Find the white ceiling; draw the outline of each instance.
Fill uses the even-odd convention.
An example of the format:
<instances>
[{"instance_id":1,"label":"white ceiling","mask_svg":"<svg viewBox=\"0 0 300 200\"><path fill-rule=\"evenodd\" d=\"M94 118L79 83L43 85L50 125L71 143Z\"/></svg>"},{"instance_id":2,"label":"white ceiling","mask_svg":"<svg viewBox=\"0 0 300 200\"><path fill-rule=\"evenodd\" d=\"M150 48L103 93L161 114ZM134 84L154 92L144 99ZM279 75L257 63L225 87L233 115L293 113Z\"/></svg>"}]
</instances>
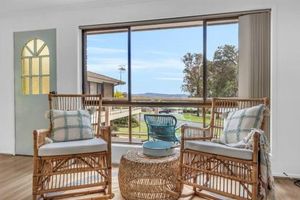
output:
<instances>
[{"instance_id":1,"label":"white ceiling","mask_svg":"<svg viewBox=\"0 0 300 200\"><path fill-rule=\"evenodd\" d=\"M110 2L115 0L1 0L0 3L0 15L11 15L15 13L27 11L37 10L42 9L40 10L55 8L63 7L67 6L71 6L80 4L84 4L98 1L99 3Z\"/></svg>"}]
</instances>

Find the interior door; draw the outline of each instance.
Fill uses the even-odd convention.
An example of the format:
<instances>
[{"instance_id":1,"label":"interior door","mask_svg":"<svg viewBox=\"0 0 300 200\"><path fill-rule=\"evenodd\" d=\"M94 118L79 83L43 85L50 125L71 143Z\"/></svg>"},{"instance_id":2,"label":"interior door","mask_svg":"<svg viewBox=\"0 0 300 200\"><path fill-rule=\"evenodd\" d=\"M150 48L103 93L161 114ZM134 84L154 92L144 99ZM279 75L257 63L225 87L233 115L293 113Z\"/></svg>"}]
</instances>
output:
<instances>
[{"instance_id":1,"label":"interior door","mask_svg":"<svg viewBox=\"0 0 300 200\"><path fill-rule=\"evenodd\" d=\"M15 116L16 154L28 155L32 155L33 151L33 140L32 133L34 129L47 128L49 127L49 121L45 117L45 113L48 108L48 101L47 96L50 91L56 91L56 29L51 29L49 30L44 30L20 32L14 33L14 50L15 96Z\"/></svg>"}]
</instances>

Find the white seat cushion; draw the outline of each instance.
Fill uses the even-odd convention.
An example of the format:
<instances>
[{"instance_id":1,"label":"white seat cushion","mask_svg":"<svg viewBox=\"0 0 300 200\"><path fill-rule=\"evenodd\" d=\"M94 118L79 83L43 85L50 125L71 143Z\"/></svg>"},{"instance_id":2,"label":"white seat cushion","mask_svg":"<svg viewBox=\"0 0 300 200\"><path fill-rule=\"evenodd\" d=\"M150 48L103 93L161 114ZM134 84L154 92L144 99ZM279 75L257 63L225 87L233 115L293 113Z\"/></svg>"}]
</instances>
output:
<instances>
[{"instance_id":1,"label":"white seat cushion","mask_svg":"<svg viewBox=\"0 0 300 200\"><path fill-rule=\"evenodd\" d=\"M235 148L231 147L221 144L211 142L207 141L186 141L185 144L185 149L189 149L202 152L215 154L225 156L231 157L248 160L252 160L252 150L239 148Z\"/></svg>"},{"instance_id":2,"label":"white seat cushion","mask_svg":"<svg viewBox=\"0 0 300 200\"><path fill-rule=\"evenodd\" d=\"M92 138L94 139L80 140L76 141L60 142L44 144L39 148L38 153L39 156L46 156L63 155L67 155L84 153L88 153L106 151L107 149L107 144L103 139L99 138Z\"/></svg>"}]
</instances>

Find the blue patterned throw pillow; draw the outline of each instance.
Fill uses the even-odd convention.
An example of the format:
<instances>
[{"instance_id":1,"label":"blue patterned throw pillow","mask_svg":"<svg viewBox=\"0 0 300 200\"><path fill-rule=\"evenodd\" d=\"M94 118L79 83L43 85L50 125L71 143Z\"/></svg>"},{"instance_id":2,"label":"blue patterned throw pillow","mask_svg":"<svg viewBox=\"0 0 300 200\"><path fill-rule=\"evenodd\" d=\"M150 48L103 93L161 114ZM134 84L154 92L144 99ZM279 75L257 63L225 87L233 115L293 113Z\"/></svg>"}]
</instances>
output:
<instances>
[{"instance_id":1,"label":"blue patterned throw pillow","mask_svg":"<svg viewBox=\"0 0 300 200\"><path fill-rule=\"evenodd\" d=\"M92 132L91 117L89 111L85 110L66 111L62 110L52 110L49 112L50 122L52 127L51 134L51 139L55 142L60 142L76 140L90 139L94 137L93 130Z\"/></svg>"},{"instance_id":2,"label":"blue patterned throw pillow","mask_svg":"<svg viewBox=\"0 0 300 200\"><path fill-rule=\"evenodd\" d=\"M240 141L244 138L250 133L251 129L255 128L257 129L261 128L265 107L265 105L261 104L260 105L243 109L234 111L228 113L224 120L224 126L223 133L220 138L220 141L225 144L236 143Z\"/></svg>"}]
</instances>

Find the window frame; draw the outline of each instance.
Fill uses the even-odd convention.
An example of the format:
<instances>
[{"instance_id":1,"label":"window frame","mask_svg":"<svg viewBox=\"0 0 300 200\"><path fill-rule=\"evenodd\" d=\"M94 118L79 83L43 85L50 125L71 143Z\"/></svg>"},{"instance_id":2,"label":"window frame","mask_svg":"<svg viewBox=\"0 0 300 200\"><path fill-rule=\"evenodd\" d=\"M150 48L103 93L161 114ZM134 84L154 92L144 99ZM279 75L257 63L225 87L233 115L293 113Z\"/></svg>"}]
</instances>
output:
<instances>
[{"instance_id":1,"label":"window frame","mask_svg":"<svg viewBox=\"0 0 300 200\"><path fill-rule=\"evenodd\" d=\"M238 22L238 17L245 14L250 14L264 12L270 12L270 8L261 10L238 12L215 15L196 16L175 18L167 19L151 20L131 22L122 23L118 23L98 25L84 26L80 27L82 32L82 93L86 93L87 75L87 35L92 34L98 34L102 32L109 32L115 30L121 30L127 29L128 33L127 45L128 53L128 96L128 100L116 100L118 99L110 100L103 100L103 106L124 106L129 108L129 119L128 123L129 137L129 142L121 142L124 143L128 143L133 144L132 139L131 116L132 107L193 107L198 108L203 110L204 122L204 126L206 126L205 117L205 109L210 108L211 106L211 98L207 98L207 81L208 77L207 70L207 26L211 25L215 21L216 24L220 23L220 21L225 21L231 23L234 21ZM143 102L137 101L132 100L131 95L131 37L132 27L152 25L167 24L179 22L192 22L194 21L202 21L203 25L203 32L202 36L203 44L203 87L203 98L191 101L182 100L172 101L167 100L160 102L147 101ZM225 22L220 24L226 24Z\"/></svg>"}]
</instances>

